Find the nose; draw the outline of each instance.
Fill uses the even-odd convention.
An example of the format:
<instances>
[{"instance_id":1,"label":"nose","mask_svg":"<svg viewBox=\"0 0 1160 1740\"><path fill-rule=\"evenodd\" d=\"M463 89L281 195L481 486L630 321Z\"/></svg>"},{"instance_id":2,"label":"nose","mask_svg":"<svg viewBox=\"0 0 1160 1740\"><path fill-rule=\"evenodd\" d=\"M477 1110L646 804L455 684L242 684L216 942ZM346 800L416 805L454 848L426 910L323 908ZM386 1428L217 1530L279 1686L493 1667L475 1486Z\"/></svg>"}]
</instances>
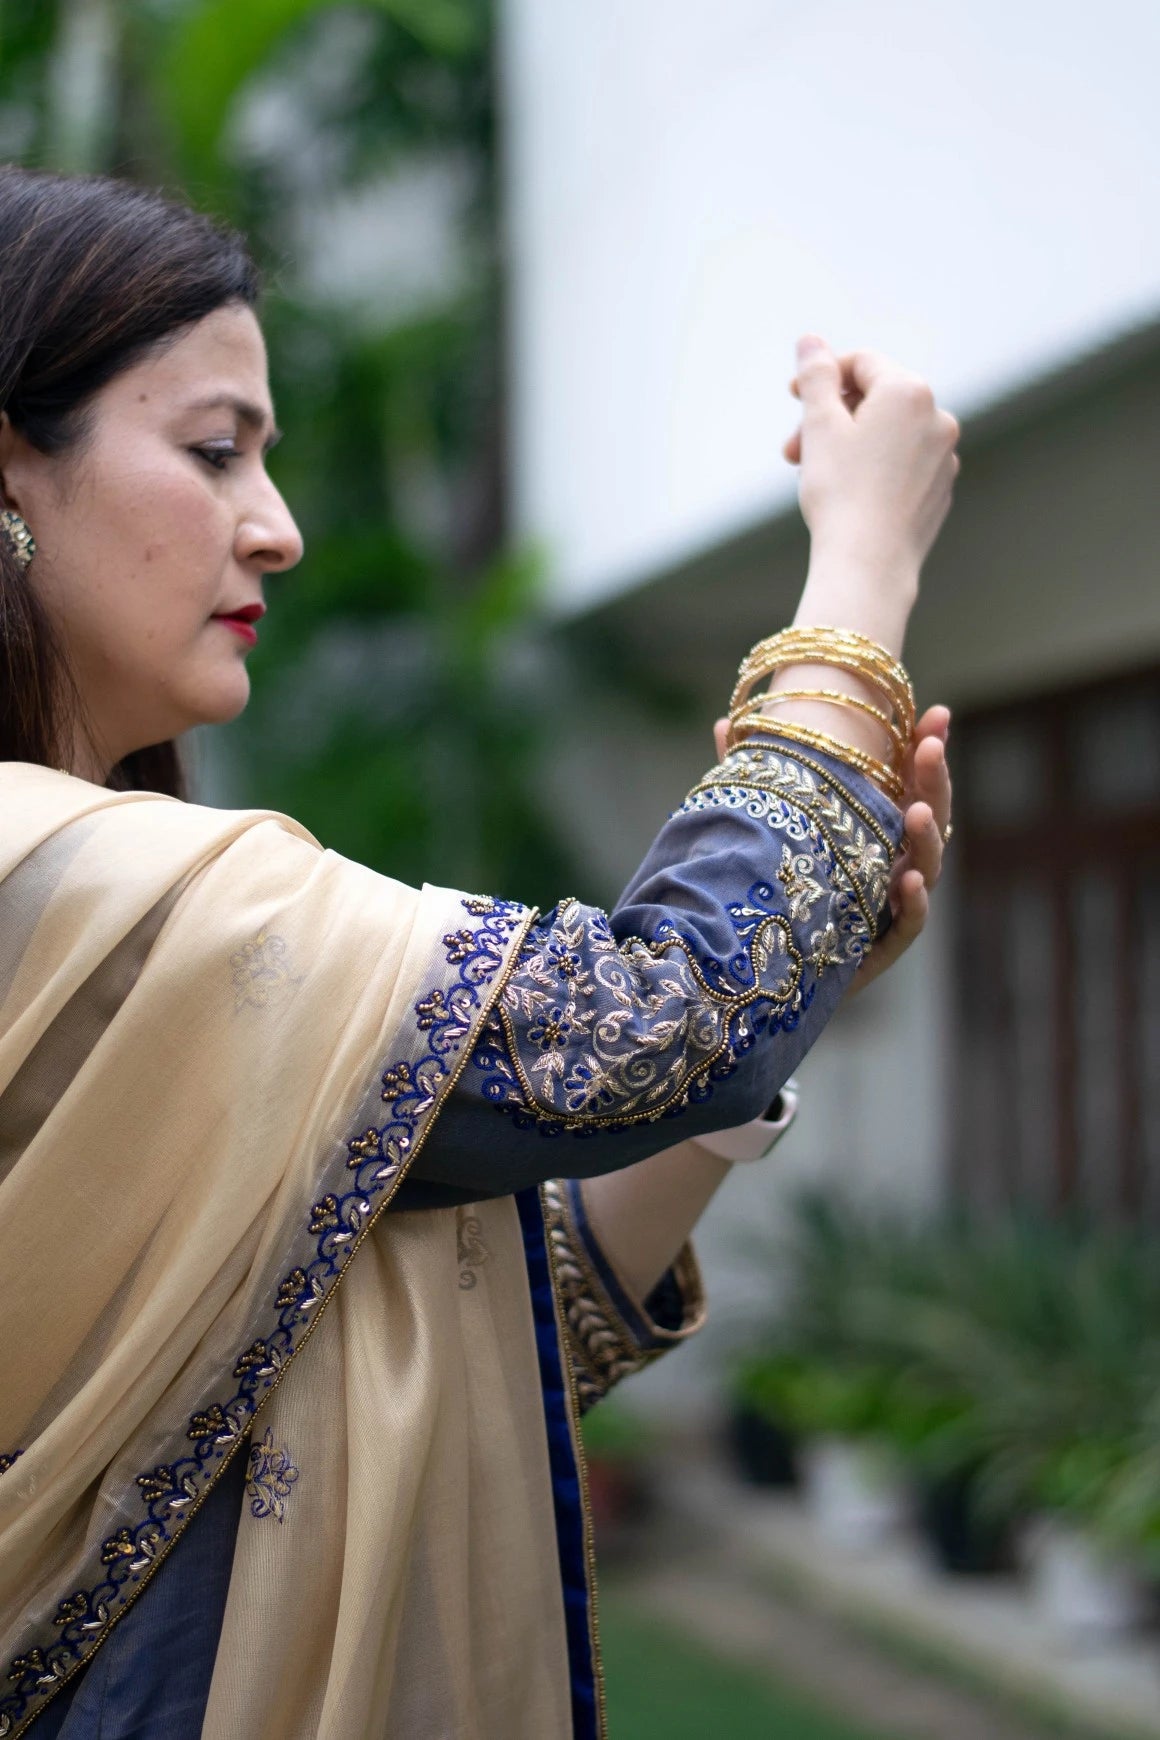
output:
<instances>
[{"instance_id":1,"label":"nose","mask_svg":"<svg viewBox=\"0 0 1160 1740\"><path fill-rule=\"evenodd\" d=\"M281 494L268 476L263 475L261 487L248 505L248 511L239 525L237 537L237 552L239 559L266 572L285 571L295 566L301 559L304 549L303 540L297 525Z\"/></svg>"}]
</instances>

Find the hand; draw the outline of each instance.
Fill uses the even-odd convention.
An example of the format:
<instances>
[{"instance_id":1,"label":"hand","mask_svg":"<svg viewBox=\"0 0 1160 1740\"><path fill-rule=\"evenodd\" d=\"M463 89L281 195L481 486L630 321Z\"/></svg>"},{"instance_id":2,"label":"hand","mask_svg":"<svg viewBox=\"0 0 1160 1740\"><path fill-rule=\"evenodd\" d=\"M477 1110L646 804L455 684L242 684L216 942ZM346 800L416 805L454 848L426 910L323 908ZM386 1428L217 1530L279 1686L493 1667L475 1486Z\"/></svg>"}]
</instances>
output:
<instances>
[{"instance_id":1,"label":"hand","mask_svg":"<svg viewBox=\"0 0 1160 1740\"><path fill-rule=\"evenodd\" d=\"M949 709L939 704L928 709L917 722L914 738L904 764L903 849L895 861L887 889L893 924L883 939L871 948L845 995L852 998L892 966L920 935L928 917L929 895L941 876L945 834L951 820L952 788L945 750L951 717ZM724 760L729 720L717 719L713 730L718 761Z\"/></svg>"},{"instance_id":2,"label":"hand","mask_svg":"<svg viewBox=\"0 0 1160 1740\"><path fill-rule=\"evenodd\" d=\"M945 835L951 819L952 789L945 751L951 715L945 706L931 706L916 724L914 739L904 765L903 849L895 861L887 890L893 924L883 939L871 948L847 992L847 999L857 994L892 966L920 935L928 917L929 895L941 876Z\"/></svg>"},{"instance_id":3,"label":"hand","mask_svg":"<svg viewBox=\"0 0 1160 1740\"><path fill-rule=\"evenodd\" d=\"M875 351L860 351L838 358L822 339L807 335L798 345L798 374L791 388L802 403L802 427L785 443L785 457L801 466L800 506L811 534L812 556L843 567L875 583L900 582L917 590L918 573L948 512L959 461L954 450L960 434L956 419L938 406L928 384Z\"/></svg>"}]
</instances>

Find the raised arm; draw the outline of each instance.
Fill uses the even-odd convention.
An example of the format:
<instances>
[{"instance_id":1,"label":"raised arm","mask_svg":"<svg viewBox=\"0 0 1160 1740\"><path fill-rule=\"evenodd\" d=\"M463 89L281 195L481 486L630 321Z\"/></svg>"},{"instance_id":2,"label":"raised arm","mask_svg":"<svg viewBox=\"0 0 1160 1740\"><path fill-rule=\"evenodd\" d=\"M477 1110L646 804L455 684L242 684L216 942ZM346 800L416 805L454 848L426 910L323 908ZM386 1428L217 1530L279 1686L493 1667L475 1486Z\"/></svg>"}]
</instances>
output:
<instances>
[{"instance_id":1,"label":"raised arm","mask_svg":"<svg viewBox=\"0 0 1160 1740\"><path fill-rule=\"evenodd\" d=\"M644 1301L677 1261L698 1220L739 1159L763 1158L787 1127L795 1100L783 1093L759 1123L682 1143L621 1170L584 1179L581 1191L586 1233L629 1296ZM930 708L917 725L915 753L910 757L903 817L907 850L896 860L890 887L891 930L858 970L846 996L857 994L883 962L888 967L920 934L925 922L928 897L941 875L945 833L949 829L952 793L945 752L950 716L946 707Z\"/></svg>"},{"instance_id":2,"label":"raised arm","mask_svg":"<svg viewBox=\"0 0 1160 1740\"><path fill-rule=\"evenodd\" d=\"M699 1132L746 1121L766 1108L827 1021L886 922L890 870L902 833L901 811L871 775L884 753L881 694L857 670L799 664L779 671L738 744L695 788L668 822L611 916L567 900L533 927L493 1016L409 1188L415 1203L507 1192L558 1173L580 1178L618 1169ZM801 354L803 508L813 533L810 570L796 622L855 630L897 654L917 592L920 564L949 505L957 428L920 383L881 359L863 355L841 363L824 347L806 345Z\"/></svg>"}]
</instances>

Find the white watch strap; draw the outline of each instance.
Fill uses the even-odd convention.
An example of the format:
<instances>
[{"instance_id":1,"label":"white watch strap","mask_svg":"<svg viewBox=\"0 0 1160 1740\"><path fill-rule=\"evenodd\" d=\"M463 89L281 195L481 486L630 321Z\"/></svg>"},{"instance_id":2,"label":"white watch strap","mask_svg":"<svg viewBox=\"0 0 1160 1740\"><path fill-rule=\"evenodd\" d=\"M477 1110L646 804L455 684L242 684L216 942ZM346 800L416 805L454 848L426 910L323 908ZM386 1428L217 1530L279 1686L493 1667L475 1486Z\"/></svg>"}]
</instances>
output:
<instances>
[{"instance_id":1,"label":"white watch strap","mask_svg":"<svg viewBox=\"0 0 1160 1740\"><path fill-rule=\"evenodd\" d=\"M770 1153L792 1122L797 1112L799 1095L796 1082L791 1078L782 1089L769 1115L762 1116L742 1125L698 1136L692 1139L708 1152L732 1163L746 1163L761 1160Z\"/></svg>"}]
</instances>

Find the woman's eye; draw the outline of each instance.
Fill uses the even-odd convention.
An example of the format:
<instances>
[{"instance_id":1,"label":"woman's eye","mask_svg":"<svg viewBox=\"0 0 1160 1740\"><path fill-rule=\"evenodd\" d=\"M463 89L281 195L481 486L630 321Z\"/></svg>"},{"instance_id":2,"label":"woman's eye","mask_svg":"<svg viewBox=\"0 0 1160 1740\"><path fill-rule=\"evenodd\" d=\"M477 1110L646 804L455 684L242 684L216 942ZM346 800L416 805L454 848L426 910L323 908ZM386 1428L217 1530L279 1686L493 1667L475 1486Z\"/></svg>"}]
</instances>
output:
<instances>
[{"instance_id":1,"label":"woman's eye","mask_svg":"<svg viewBox=\"0 0 1160 1740\"><path fill-rule=\"evenodd\" d=\"M221 472L226 470L229 462L239 457L239 453L235 446L199 446L191 450L215 470Z\"/></svg>"}]
</instances>

